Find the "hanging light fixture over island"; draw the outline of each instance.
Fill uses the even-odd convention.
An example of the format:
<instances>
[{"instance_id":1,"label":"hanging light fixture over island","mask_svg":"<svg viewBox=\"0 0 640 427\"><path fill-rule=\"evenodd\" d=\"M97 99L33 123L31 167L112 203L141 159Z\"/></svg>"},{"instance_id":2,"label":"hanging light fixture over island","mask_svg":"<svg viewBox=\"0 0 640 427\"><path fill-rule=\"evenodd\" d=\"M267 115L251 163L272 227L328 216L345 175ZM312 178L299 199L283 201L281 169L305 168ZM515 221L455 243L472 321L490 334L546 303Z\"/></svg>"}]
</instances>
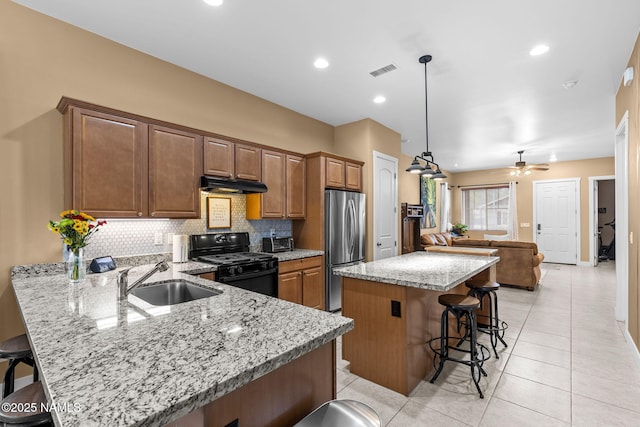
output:
<instances>
[{"instance_id":1,"label":"hanging light fixture over island","mask_svg":"<svg viewBox=\"0 0 640 427\"><path fill-rule=\"evenodd\" d=\"M427 176L433 179L443 179L448 177L440 170L439 165L435 162L432 154L429 150L428 114L428 99L427 95L428 91L427 82L427 63L432 60L432 55L424 55L419 58L419 62L424 64L425 70L425 116L426 138L426 151L414 157L414 159L411 164L406 170L408 172ZM420 161L421 160L425 163L424 167Z\"/></svg>"}]
</instances>

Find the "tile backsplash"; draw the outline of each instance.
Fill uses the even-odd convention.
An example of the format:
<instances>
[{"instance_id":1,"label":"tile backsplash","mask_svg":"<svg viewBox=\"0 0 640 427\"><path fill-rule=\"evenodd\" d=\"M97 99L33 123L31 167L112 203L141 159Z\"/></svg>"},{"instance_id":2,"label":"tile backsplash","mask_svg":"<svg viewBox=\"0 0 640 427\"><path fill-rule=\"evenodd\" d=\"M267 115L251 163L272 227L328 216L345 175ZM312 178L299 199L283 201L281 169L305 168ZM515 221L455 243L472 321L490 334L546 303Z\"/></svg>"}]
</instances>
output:
<instances>
[{"instance_id":1,"label":"tile backsplash","mask_svg":"<svg viewBox=\"0 0 640 427\"><path fill-rule=\"evenodd\" d=\"M172 252L171 239L167 244L167 234L199 234L225 232L249 232L252 251L261 251L262 237L269 237L273 228L277 236L290 236L292 231L292 225L290 220L247 220L245 216L246 206L246 197L242 195L225 195L219 197L231 197L231 228L207 230L207 222L206 201L207 197L215 197L217 195L201 192L201 219L107 219L107 224L91 237L89 244L85 249L85 256L89 259L106 255L119 256L137 255ZM154 241L157 234L162 234L163 244L157 246Z\"/></svg>"}]
</instances>

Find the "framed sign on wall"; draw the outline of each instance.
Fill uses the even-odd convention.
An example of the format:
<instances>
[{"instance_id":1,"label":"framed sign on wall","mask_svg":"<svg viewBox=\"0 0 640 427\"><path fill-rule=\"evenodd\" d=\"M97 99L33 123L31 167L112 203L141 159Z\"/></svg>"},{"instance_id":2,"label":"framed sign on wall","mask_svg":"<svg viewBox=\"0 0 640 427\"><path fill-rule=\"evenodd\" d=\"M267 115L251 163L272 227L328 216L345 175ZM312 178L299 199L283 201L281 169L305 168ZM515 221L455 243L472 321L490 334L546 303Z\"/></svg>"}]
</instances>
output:
<instances>
[{"instance_id":1,"label":"framed sign on wall","mask_svg":"<svg viewBox=\"0 0 640 427\"><path fill-rule=\"evenodd\" d=\"M207 228L211 229L226 228L231 228L231 198L215 197L207 197Z\"/></svg>"}]
</instances>

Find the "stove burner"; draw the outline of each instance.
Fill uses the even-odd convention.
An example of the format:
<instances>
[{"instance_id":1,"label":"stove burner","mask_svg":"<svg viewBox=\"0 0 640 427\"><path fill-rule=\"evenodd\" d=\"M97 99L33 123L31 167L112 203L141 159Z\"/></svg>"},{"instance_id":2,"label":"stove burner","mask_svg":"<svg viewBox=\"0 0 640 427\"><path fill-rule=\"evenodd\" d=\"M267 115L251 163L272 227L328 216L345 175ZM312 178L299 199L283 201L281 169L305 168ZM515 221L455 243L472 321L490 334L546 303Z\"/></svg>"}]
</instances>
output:
<instances>
[{"instance_id":1,"label":"stove burner","mask_svg":"<svg viewBox=\"0 0 640 427\"><path fill-rule=\"evenodd\" d=\"M267 261L274 258L270 255L246 252L233 253L212 255L204 255L197 258L198 260L216 265L236 265L254 262Z\"/></svg>"}]
</instances>

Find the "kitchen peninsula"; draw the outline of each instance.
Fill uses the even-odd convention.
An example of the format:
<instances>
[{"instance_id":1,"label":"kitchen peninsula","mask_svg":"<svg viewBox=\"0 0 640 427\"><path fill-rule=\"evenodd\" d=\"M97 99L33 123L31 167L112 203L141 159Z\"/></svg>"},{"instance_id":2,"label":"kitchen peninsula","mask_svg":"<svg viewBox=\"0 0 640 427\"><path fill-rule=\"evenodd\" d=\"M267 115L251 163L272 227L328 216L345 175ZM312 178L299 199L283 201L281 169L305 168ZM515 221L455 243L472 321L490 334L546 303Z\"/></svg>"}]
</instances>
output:
<instances>
[{"instance_id":1,"label":"kitchen peninsula","mask_svg":"<svg viewBox=\"0 0 640 427\"><path fill-rule=\"evenodd\" d=\"M61 264L21 266L12 268L12 283L49 403L68 406L71 410L54 412L55 426L159 426L163 425L224 426L239 418L240 425L259 425L273 419L273 425L291 425L325 401L335 398L335 338L353 328L353 320L204 279L184 273L202 274L216 267L189 262L150 277L149 282L182 279L222 291L219 295L170 306L153 306L130 294L126 302L117 300L116 271L100 274L90 274L82 284L69 285ZM151 264L132 268L129 274L131 282L150 269ZM149 257L137 262L152 263L158 260Z\"/></svg>"},{"instance_id":2,"label":"kitchen peninsula","mask_svg":"<svg viewBox=\"0 0 640 427\"><path fill-rule=\"evenodd\" d=\"M440 335L440 319L443 308L438 302L438 296L445 292L466 294L467 290L463 283L467 280L495 280L495 266L500 258L491 256L477 256L420 252L414 252L404 255L334 270L335 274L343 276L342 305L342 314L355 320L355 329L344 335L342 343L343 359L350 361L350 372L407 396L433 368L433 356L427 349L425 342L432 338Z\"/></svg>"}]
</instances>

